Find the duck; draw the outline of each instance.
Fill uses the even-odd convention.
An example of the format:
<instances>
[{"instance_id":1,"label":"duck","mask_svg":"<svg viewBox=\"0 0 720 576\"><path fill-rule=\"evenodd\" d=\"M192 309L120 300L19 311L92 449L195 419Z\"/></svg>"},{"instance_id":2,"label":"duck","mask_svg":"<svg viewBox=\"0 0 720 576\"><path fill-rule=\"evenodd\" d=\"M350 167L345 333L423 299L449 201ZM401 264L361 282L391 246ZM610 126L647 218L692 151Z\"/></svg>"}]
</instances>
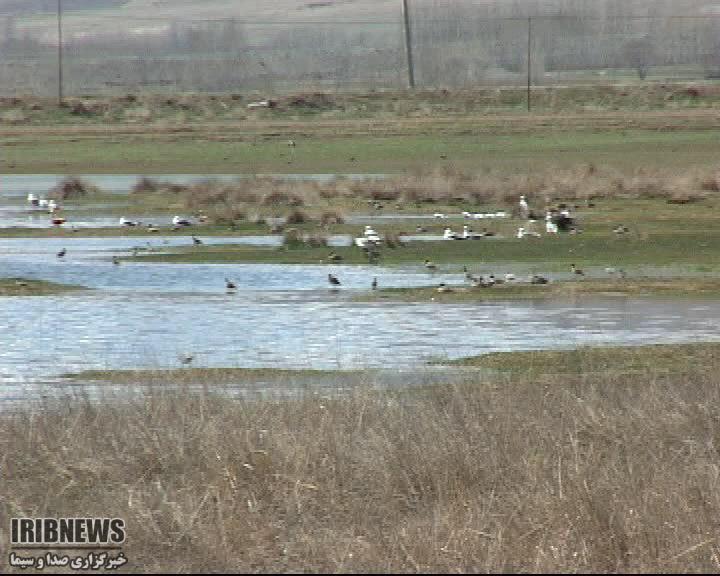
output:
<instances>
[{"instance_id":1,"label":"duck","mask_svg":"<svg viewBox=\"0 0 720 576\"><path fill-rule=\"evenodd\" d=\"M187 354L182 354L178 356L178 358L183 365L190 365L194 359L194 355L186 353Z\"/></svg>"},{"instance_id":2,"label":"duck","mask_svg":"<svg viewBox=\"0 0 720 576\"><path fill-rule=\"evenodd\" d=\"M229 291L232 291L236 289L236 284L226 277L225 280L226 285L226 289Z\"/></svg>"},{"instance_id":3,"label":"duck","mask_svg":"<svg viewBox=\"0 0 720 576\"><path fill-rule=\"evenodd\" d=\"M436 290L436 291L440 293L448 293L453 292L452 288L451 288L444 283L440 283Z\"/></svg>"},{"instance_id":4,"label":"duck","mask_svg":"<svg viewBox=\"0 0 720 576\"><path fill-rule=\"evenodd\" d=\"M333 286L339 286L342 284L341 283L337 277L332 274L328 274L328 282Z\"/></svg>"},{"instance_id":5,"label":"duck","mask_svg":"<svg viewBox=\"0 0 720 576\"><path fill-rule=\"evenodd\" d=\"M583 276L585 275L583 271L583 270L576 268L575 263L571 264L571 270L574 275Z\"/></svg>"},{"instance_id":6,"label":"duck","mask_svg":"<svg viewBox=\"0 0 720 576\"><path fill-rule=\"evenodd\" d=\"M203 244L202 240L201 240L193 235L192 238L194 246L195 245L201 245Z\"/></svg>"},{"instance_id":7,"label":"duck","mask_svg":"<svg viewBox=\"0 0 720 576\"><path fill-rule=\"evenodd\" d=\"M118 257L113 255L112 262L115 265L119 265L120 263L120 261Z\"/></svg>"},{"instance_id":8,"label":"duck","mask_svg":"<svg viewBox=\"0 0 720 576\"><path fill-rule=\"evenodd\" d=\"M431 271L436 271L438 266L429 260L427 258L424 262L424 264L425 268Z\"/></svg>"},{"instance_id":9,"label":"duck","mask_svg":"<svg viewBox=\"0 0 720 576\"><path fill-rule=\"evenodd\" d=\"M371 288L372 290L376 290L378 286L378 284L377 277L374 277L371 284Z\"/></svg>"},{"instance_id":10,"label":"duck","mask_svg":"<svg viewBox=\"0 0 720 576\"><path fill-rule=\"evenodd\" d=\"M548 279L540 275L534 274L533 274L530 279L530 283L534 285L541 285L548 284Z\"/></svg>"},{"instance_id":11,"label":"duck","mask_svg":"<svg viewBox=\"0 0 720 576\"><path fill-rule=\"evenodd\" d=\"M333 251L328 255L327 260L334 262L342 261L343 257L339 255L335 252Z\"/></svg>"},{"instance_id":12,"label":"duck","mask_svg":"<svg viewBox=\"0 0 720 576\"><path fill-rule=\"evenodd\" d=\"M66 254L66 248L63 248L62 250L57 253L57 257L60 258L64 258L64 257Z\"/></svg>"}]
</instances>

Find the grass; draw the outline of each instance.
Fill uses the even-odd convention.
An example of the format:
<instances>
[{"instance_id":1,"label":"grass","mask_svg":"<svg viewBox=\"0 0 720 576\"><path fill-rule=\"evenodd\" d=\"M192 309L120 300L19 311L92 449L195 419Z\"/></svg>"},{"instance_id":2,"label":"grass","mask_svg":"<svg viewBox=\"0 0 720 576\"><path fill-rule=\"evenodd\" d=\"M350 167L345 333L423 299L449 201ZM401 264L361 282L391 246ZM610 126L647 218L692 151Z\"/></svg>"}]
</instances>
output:
<instances>
[{"instance_id":1,"label":"grass","mask_svg":"<svg viewBox=\"0 0 720 576\"><path fill-rule=\"evenodd\" d=\"M720 566L717 519L720 515L716 473L720 391L717 347L701 353L682 347L674 358L691 358L679 372L654 363L649 355L640 372L608 371L593 352L577 352L578 369L565 373L517 373L492 378L469 371L453 385L394 391L360 387L346 393L321 396L309 392L294 399L234 399L208 391L150 389L135 398L107 396L99 402L81 399L14 409L0 414L0 454L13 465L0 490L0 517L92 516L125 518L129 535L124 551L132 571L409 572L716 572ZM9 541L6 522L0 528L0 541Z\"/></svg>"},{"instance_id":2,"label":"grass","mask_svg":"<svg viewBox=\"0 0 720 576\"><path fill-rule=\"evenodd\" d=\"M691 344L668 344L614 347L589 346L568 350L546 350L515 352L498 352L444 362L451 365L486 368L505 372L516 376L520 374L547 375L567 375L580 376L601 373L625 374L632 373L656 374L683 373L717 362L720 357L720 343L693 343Z\"/></svg>"},{"instance_id":3,"label":"grass","mask_svg":"<svg viewBox=\"0 0 720 576\"><path fill-rule=\"evenodd\" d=\"M358 373L351 371L319 370L309 369L242 368L188 368L171 369L105 370L89 370L77 373L64 374L64 378L82 381L101 381L111 384L133 384L142 383L146 384L202 382L225 383L235 382L254 383L270 380L275 381L301 380L308 381L326 380L332 378L349 377Z\"/></svg>"},{"instance_id":4,"label":"grass","mask_svg":"<svg viewBox=\"0 0 720 576\"><path fill-rule=\"evenodd\" d=\"M15 296L38 296L51 295L80 290L86 290L83 287L22 278L0 278L0 297Z\"/></svg>"},{"instance_id":5,"label":"grass","mask_svg":"<svg viewBox=\"0 0 720 576\"><path fill-rule=\"evenodd\" d=\"M492 169L527 172L543 168L550 164L567 167L590 162L605 164L627 171L638 165L659 168L714 164L720 150L720 139L715 131L691 129L618 130L606 127L598 132L578 121L566 131L558 132L550 118L548 126L537 128L530 123L517 134L509 133L500 128L486 131L481 128L465 127L461 121L449 135L436 125L429 124L420 132L394 135L385 127L370 136L357 126L348 126L348 135L328 136L318 127L306 126L296 148L290 151L281 138L270 135L285 132L283 127L267 127L268 135L243 135L241 126L235 135L221 140L201 134L172 135L154 134L109 136L104 132L96 135L70 138L37 131L3 138L0 168L4 173L276 173L400 173L408 170L447 165L467 170Z\"/></svg>"},{"instance_id":6,"label":"grass","mask_svg":"<svg viewBox=\"0 0 720 576\"><path fill-rule=\"evenodd\" d=\"M488 288L474 288L467 286L451 286L452 293L440 293L436 287L408 288L387 288L355 297L356 301L372 302L377 301L425 301L430 300L440 303L470 302L478 301L528 299L543 298L560 300L585 296L599 295L695 297L710 297L717 298L720 294L720 280L695 278L634 278L622 280L603 280L557 281L546 285L516 284L505 284Z\"/></svg>"}]
</instances>

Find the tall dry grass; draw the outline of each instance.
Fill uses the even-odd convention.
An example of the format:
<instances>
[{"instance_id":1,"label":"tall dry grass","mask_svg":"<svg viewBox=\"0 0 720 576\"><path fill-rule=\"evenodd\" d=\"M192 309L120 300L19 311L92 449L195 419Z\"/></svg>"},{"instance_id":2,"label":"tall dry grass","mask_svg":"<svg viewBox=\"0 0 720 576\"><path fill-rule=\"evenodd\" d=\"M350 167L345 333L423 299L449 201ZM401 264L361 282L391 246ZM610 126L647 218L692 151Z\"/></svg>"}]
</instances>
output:
<instances>
[{"instance_id":1,"label":"tall dry grass","mask_svg":"<svg viewBox=\"0 0 720 576\"><path fill-rule=\"evenodd\" d=\"M458 572L713 571L720 570L720 383L716 364L671 377L651 369L630 376L606 372L557 377L471 378L454 386L394 392L365 388L327 397L309 393L290 399L239 400L212 393L155 389L134 400L107 397L102 403L81 400L39 409L25 408L0 415L0 449L3 479L0 495L0 536L7 543L8 516L120 516L127 520L129 570L148 571Z\"/></svg>"},{"instance_id":2,"label":"tall dry grass","mask_svg":"<svg viewBox=\"0 0 720 576\"><path fill-rule=\"evenodd\" d=\"M196 184L184 186L144 179L140 179L132 191L138 196L160 193L178 195L188 210L204 210L212 221L221 222L245 219L248 213L256 213L263 217L275 217L301 213L306 215L305 221L318 221L325 226L329 220L340 222L342 217L336 208L359 209L363 202L391 202L403 207L461 206L467 208L487 206L515 206L520 195L524 195L536 206L549 205L558 200L587 201L598 198L657 198L676 203L692 202L717 193L720 188L720 168L693 168L682 174L659 170L638 169L631 173L621 173L610 168L582 165L571 169L551 169L525 174L509 174L500 172L466 173L449 167L380 179L354 180L339 178L326 182L285 180L271 177L256 177L227 182L209 180Z\"/></svg>"}]
</instances>

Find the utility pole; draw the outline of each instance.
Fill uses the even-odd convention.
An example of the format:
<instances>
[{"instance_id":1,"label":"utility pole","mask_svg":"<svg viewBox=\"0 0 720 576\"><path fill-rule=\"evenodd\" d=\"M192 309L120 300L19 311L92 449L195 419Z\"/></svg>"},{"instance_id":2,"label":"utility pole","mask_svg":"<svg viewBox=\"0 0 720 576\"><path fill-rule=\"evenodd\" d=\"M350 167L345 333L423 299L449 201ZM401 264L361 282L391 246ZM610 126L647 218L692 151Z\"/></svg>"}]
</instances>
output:
<instances>
[{"instance_id":1,"label":"utility pole","mask_svg":"<svg viewBox=\"0 0 720 576\"><path fill-rule=\"evenodd\" d=\"M528 16L528 31L527 54L527 108L528 112L531 112L532 105L531 96L532 72L532 55L531 51L532 43L532 18Z\"/></svg>"},{"instance_id":2,"label":"utility pole","mask_svg":"<svg viewBox=\"0 0 720 576\"><path fill-rule=\"evenodd\" d=\"M63 96L63 49L62 26L62 0L57 0L57 15L58 37L58 104L62 106Z\"/></svg>"},{"instance_id":3,"label":"utility pole","mask_svg":"<svg viewBox=\"0 0 720 576\"><path fill-rule=\"evenodd\" d=\"M404 24L404 30L405 48L407 59L408 81L409 87L414 90L415 87L414 68L412 48L412 42L410 22L408 6L408 0L402 0L402 8Z\"/></svg>"}]
</instances>

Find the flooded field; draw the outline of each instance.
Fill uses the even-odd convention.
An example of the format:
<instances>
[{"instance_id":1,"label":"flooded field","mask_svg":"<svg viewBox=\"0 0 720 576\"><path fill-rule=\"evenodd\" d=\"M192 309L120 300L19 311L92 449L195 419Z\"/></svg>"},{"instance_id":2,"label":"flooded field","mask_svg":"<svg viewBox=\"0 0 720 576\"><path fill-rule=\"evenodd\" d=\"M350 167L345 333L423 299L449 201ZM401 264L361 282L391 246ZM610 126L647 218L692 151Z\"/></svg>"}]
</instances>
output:
<instances>
[{"instance_id":1,"label":"flooded field","mask_svg":"<svg viewBox=\"0 0 720 576\"><path fill-rule=\"evenodd\" d=\"M359 303L352 297L368 290L374 277L382 288L464 283L463 273L428 273L419 262L416 266L232 264L161 264L131 260L113 265L113 255L128 256L134 248L160 252L168 247L193 245L190 234L176 236L24 238L0 239L0 275L87 286L93 291L52 296L0 298L0 377L2 398L17 398L39 383L66 373L92 369L178 368L181 355L193 355L193 367L254 367L344 369L382 368L406 369L425 365L428 361L498 351L571 347L593 343L630 344L716 340L720 323L720 302L708 300L608 297L594 297L562 302L550 300L474 303ZM44 192L58 180L57 176L3 176L0 197L1 226L17 225L15 219L29 218L19 207L27 191ZM205 244L239 243L270 246L279 244L280 236L204 237ZM93 181L109 190L121 192L133 185L137 176L97 176ZM87 225L117 225L117 219L102 215L102 209ZM330 290L327 276L330 271L341 279L341 289ZM349 245L351 236L330 236L330 245ZM234 294L225 293L226 277L238 286ZM527 272L510 264L508 271ZM67 250L64 259L56 256L61 249ZM191 176L179 176L178 181L188 181Z\"/></svg>"}]
</instances>

